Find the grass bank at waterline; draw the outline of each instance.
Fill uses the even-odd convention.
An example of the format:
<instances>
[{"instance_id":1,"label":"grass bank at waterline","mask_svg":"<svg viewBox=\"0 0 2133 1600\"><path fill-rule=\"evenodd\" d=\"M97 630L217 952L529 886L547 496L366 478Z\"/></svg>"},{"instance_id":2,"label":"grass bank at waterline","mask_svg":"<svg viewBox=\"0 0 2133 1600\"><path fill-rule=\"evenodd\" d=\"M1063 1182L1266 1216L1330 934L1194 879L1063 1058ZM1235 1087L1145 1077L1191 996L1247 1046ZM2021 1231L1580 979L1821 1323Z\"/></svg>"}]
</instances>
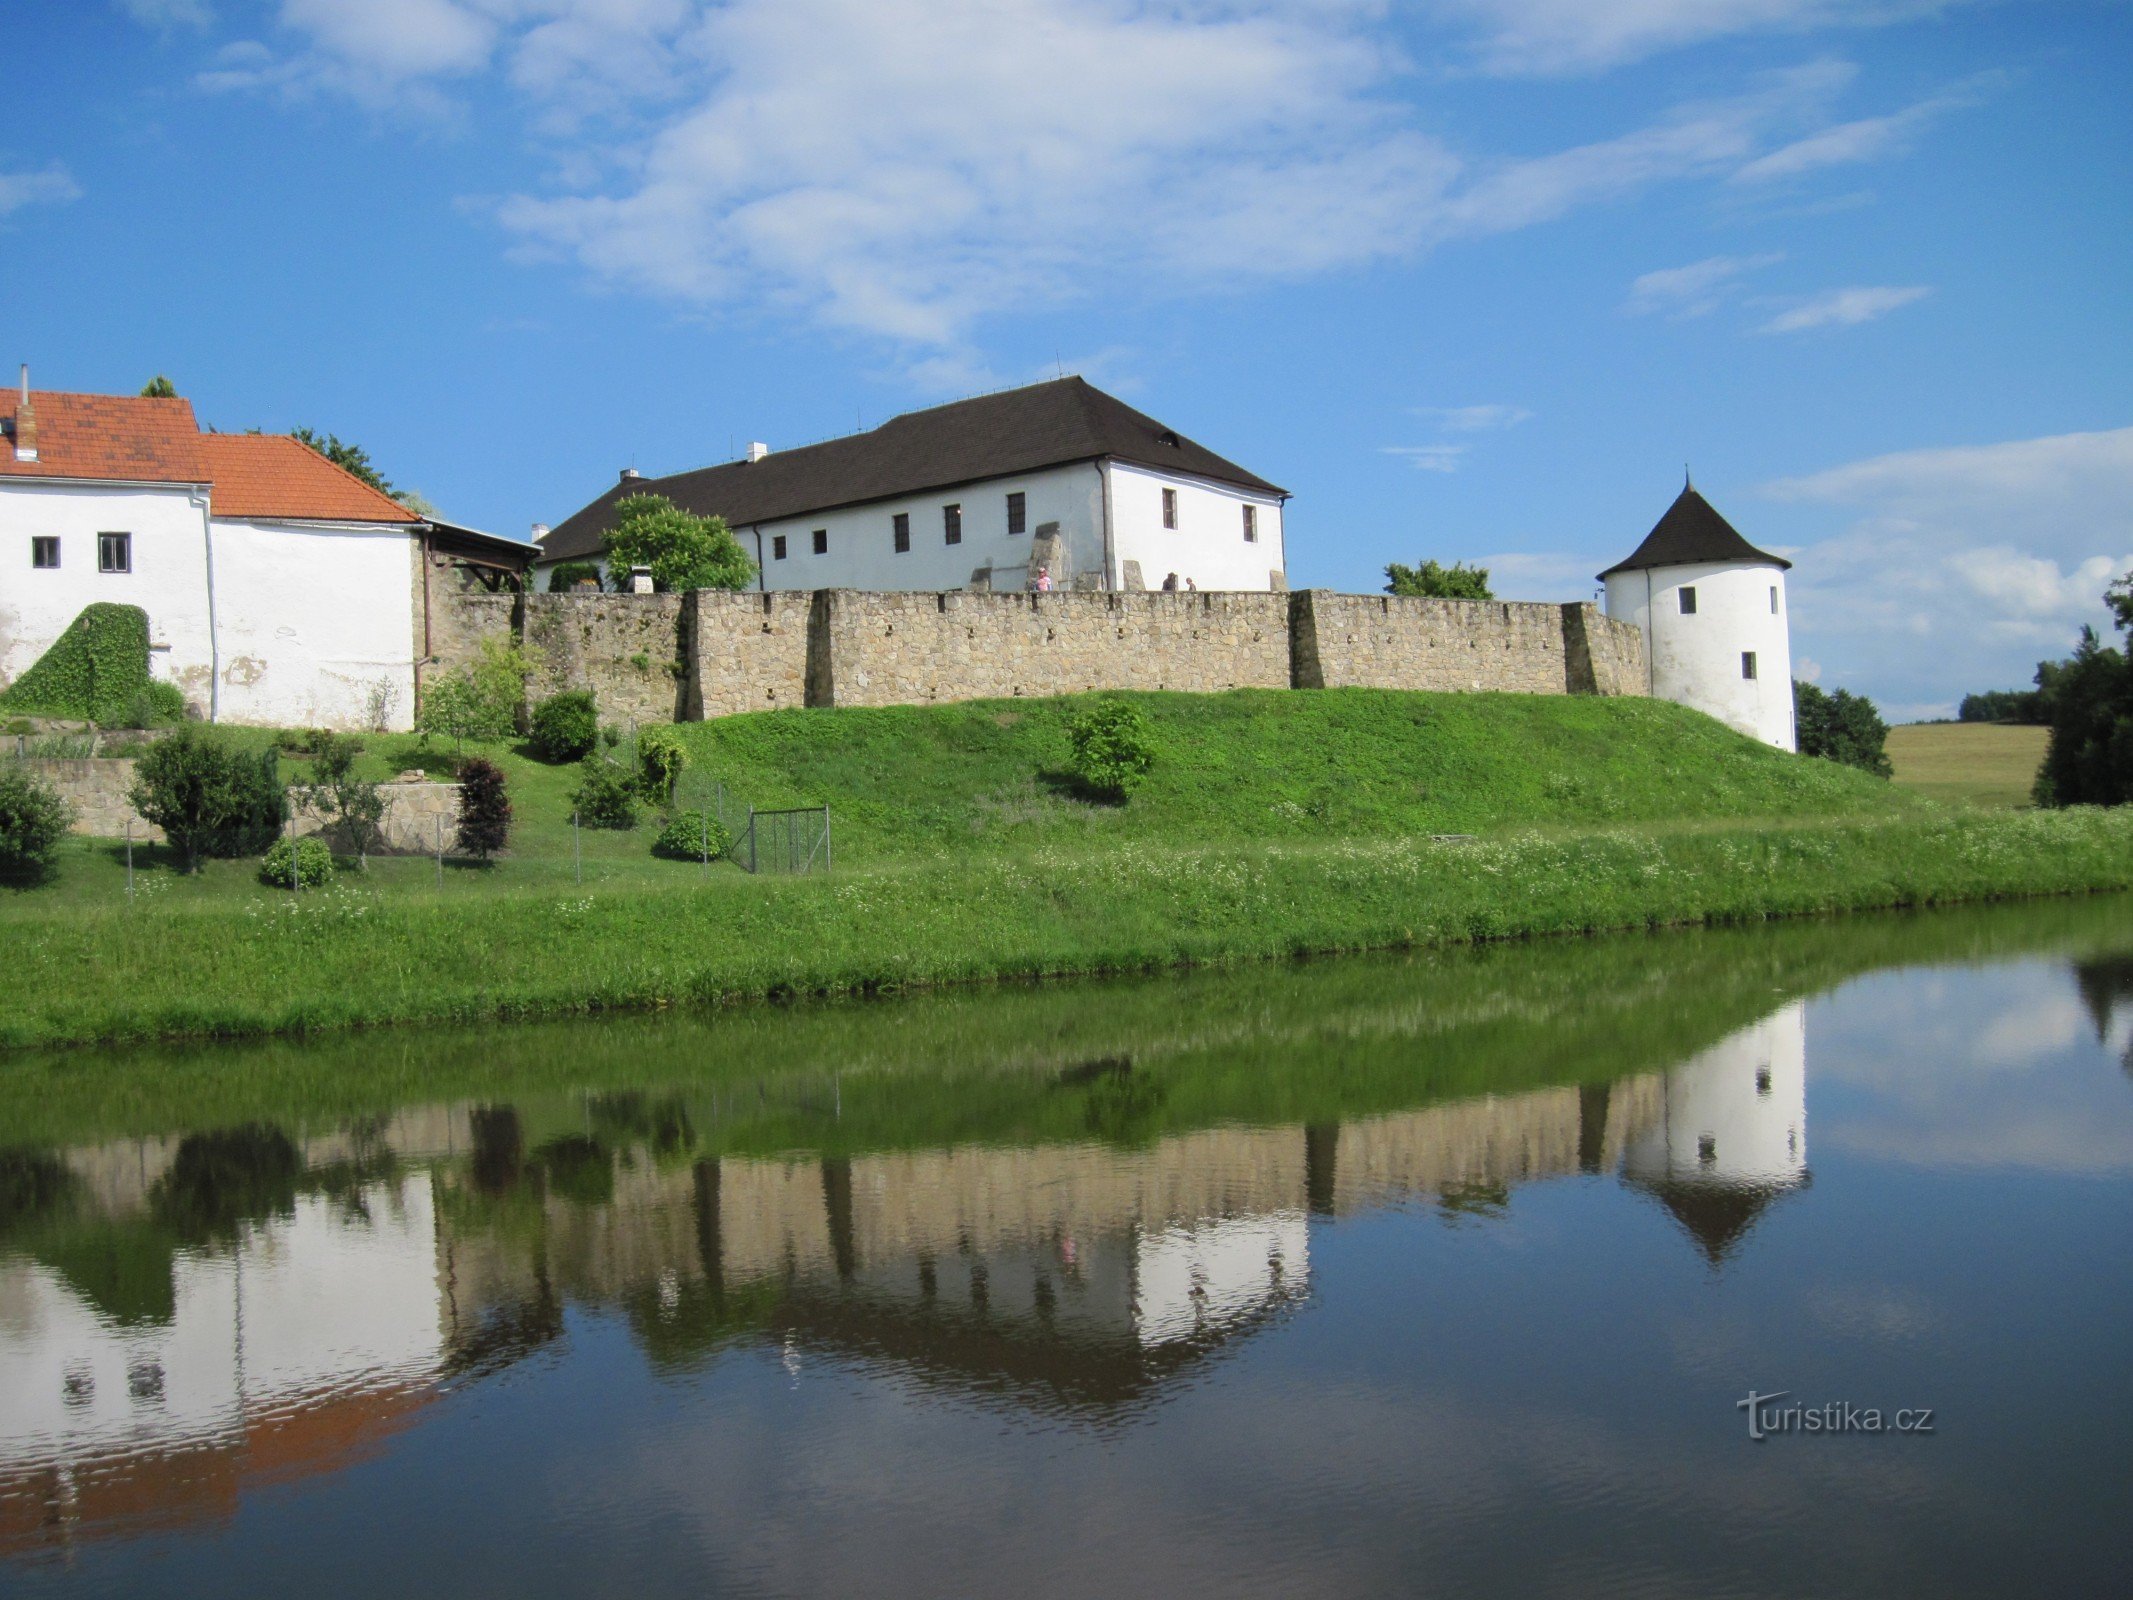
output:
<instances>
[{"instance_id":1,"label":"grass bank at waterline","mask_svg":"<svg viewBox=\"0 0 2133 1600\"><path fill-rule=\"evenodd\" d=\"M1020 859L888 868L838 878L768 881L718 874L665 889L411 900L346 886L305 896L18 913L0 926L7 985L0 1045L308 1031L389 1022L525 1017L793 994L839 994L956 982L1155 969L1173 965L1703 923L2133 887L2133 810L2006 813L1934 809L1873 817L1674 829L1615 827L1570 837L1533 835L1467 844L1373 839L1198 849L1133 842L1102 850L1039 849Z\"/></svg>"}]
</instances>

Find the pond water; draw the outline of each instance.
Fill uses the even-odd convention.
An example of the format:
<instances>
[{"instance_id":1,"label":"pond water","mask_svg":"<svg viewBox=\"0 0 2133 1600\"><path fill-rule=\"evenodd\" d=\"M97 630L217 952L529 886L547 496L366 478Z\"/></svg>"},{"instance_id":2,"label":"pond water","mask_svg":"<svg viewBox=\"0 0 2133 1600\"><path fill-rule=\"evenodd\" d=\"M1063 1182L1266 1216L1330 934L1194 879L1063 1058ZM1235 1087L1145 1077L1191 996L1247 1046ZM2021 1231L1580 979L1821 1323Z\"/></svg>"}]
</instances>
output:
<instances>
[{"instance_id":1,"label":"pond water","mask_svg":"<svg viewBox=\"0 0 2133 1600\"><path fill-rule=\"evenodd\" d=\"M0 1587L14 1594L580 1595L677 1593L1810 1594L2125 1592L2133 1535L2133 903L2088 901L797 1009L0 1062Z\"/></svg>"}]
</instances>

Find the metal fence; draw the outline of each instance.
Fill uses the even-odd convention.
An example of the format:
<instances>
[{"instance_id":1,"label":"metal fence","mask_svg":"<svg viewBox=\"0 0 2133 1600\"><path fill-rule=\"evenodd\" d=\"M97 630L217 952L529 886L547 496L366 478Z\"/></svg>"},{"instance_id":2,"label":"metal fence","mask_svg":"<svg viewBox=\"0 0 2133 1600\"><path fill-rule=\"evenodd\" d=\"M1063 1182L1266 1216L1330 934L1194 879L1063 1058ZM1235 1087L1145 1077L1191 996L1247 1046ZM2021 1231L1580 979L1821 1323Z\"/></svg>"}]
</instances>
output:
<instances>
[{"instance_id":1,"label":"metal fence","mask_svg":"<svg viewBox=\"0 0 2133 1600\"><path fill-rule=\"evenodd\" d=\"M744 834L736 839L733 855L735 862L751 873L806 875L816 871L829 872L832 862L830 812L825 806L771 810L750 810Z\"/></svg>"}]
</instances>

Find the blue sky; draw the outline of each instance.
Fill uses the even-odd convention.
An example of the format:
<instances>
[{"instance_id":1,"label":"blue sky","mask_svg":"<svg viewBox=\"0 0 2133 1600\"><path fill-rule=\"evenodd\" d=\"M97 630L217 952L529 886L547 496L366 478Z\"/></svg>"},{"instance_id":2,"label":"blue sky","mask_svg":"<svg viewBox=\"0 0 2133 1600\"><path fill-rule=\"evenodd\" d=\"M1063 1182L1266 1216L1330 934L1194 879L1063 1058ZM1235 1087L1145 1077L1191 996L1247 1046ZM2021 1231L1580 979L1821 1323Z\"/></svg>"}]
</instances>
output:
<instances>
[{"instance_id":1,"label":"blue sky","mask_svg":"<svg viewBox=\"0 0 2133 1600\"><path fill-rule=\"evenodd\" d=\"M2133 8L2110 0L1413 0L126 0L13 6L0 59L0 359L30 361L39 387L128 391L166 371L213 426L331 429L459 520L511 534L569 514L628 464L656 473L819 439L940 399L1075 369L1290 489L1291 582L1367 590L1388 559L1483 559L1509 596L1574 599L1643 535L1679 487L1682 466L1751 539L1794 555L1794 648L1805 675L1872 693L1892 716L1927 715L2063 652L2133 551Z\"/></svg>"}]
</instances>

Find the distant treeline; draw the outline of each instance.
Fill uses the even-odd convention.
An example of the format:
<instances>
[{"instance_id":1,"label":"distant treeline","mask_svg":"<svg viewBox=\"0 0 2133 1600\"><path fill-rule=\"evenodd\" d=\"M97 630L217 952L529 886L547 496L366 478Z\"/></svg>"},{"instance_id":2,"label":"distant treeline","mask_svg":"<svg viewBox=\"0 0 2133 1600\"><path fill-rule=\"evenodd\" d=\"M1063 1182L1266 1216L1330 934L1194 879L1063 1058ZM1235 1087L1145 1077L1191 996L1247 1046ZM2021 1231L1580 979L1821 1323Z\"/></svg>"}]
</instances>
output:
<instances>
[{"instance_id":1,"label":"distant treeline","mask_svg":"<svg viewBox=\"0 0 2133 1600\"><path fill-rule=\"evenodd\" d=\"M2063 662L2039 662L2033 688L1988 691L1966 695L1959 705L1958 720L1967 723L2008 723L2048 725L2052 722L2057 688L2068 664Z\"/></svg>"}]
</instances>

